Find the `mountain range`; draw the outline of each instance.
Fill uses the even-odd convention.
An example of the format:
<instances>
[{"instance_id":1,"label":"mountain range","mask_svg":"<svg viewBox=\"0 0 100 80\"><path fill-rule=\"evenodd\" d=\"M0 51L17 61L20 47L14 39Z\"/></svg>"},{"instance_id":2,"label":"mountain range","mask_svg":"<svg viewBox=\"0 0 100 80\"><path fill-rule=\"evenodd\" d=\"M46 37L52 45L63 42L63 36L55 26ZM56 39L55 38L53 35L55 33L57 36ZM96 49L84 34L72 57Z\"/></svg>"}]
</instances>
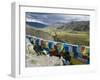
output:
<instances>
[{"instance_id":1,"label":"mountain range","mask_svg":"<svg viewBox=\"0 0 100 80\"><path fill-rule=\"evenodd\" d=\"M67 30L80 31L89 31L89 21L72 21L68 23L58 23L50 25L44 24L45 23L35 22L30 22L26 21L26 24L34 28L45 28L49 27L58 29Z\"/></svg>"},{"instance_id":2,"label":"mountain range","mask_svg":"<svg viewBox=\"0 0 100 80\"><path fill-rule=\"evenodd\" d=\"M57 29L63 29L64 30L69 29L75 31L89 31L89 21L74 21L67 23L62 25L62 26L57 27Z\"/></svg>"}]
</instances>

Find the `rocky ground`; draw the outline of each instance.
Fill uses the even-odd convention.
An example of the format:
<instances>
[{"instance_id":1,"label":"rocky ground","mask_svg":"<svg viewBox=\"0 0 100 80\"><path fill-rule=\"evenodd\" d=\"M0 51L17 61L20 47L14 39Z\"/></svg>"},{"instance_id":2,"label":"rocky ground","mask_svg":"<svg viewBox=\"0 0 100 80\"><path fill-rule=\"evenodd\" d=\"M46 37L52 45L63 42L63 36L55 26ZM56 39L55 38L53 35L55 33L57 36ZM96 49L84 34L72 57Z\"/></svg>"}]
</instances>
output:
<instances>
[{"instance_id":1,"label":"rocky ground","mask_svg":"<svg viewBox=\"0 0 100 80\"><path fill-rule=\"evenodd\" d=\"M27 44L29 45L26 45L26 49L25 60L26 67L32 67L39 66L37 67L46 66L57 66L62 65L62 60L55 56L43 55L45 54L39 55L37 56L36 52L33 50L33 46L31 44Z\"/></svg>"},{"instance_id":2,"label":"rocky ground","mask_svg":"<svg viewBox=\"0 0 100 80\"><path fill-rule=\"evenodd\" d=\"M48 66L62 66L63 65L62 58L60 60L59 57L54 56L50 56L46 54L38 55L37 57L37 53L33 50L33 45L28 41L30 40L26 39L26 45L25 49L26 47L25 51L26 49L25 54L25 63L26 67L35 67ZM76 59L72 57L70 62L72 66L73 65L84 64L84 60L80 59Z\"/></svg>"},{"instance_id":3,"label":"rocky ground","mask_svg":"<svg viewBox=\"0 0 100 80\"><path fill-rule=\"evenodd\" d=\"M32 55L33 54L26 54L26 67L32 67L39 66L37 67L41 66L39 67L44 66L57 66L62 65L62 61L57 57L53 56L51 57L47 55L41 55L37 56L36 54Z\"/></svg>"}]
</instances>

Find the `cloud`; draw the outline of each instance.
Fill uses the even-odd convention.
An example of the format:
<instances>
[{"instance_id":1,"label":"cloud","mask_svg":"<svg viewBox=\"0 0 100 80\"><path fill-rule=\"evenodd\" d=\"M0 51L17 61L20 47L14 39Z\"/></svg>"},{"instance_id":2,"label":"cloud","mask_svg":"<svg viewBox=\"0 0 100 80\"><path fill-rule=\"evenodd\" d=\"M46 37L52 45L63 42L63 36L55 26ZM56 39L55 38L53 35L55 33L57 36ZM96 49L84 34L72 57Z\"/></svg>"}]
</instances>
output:
<instances>
[{"instance_id":1,"label":"cloud","mask_svg":"<svg viewBox=\"0 0 100 80\"><path fill-rule=\"evenodd\" d=\"M29 20L35 21L33 20L38 21L49 25L59 23L59 22L62 23L67 23L71 21L89 21L89 16L85 15L75 15L65 14L61 14L47 13L36 13L30 12L26 12L26 20L31 19Z\"/></svg>"},{"instance_id":2,"label":"cloud","mask_svg":"<svg viewBox=\"0 0 100 80\"><path fill-rule=\"evenodd\" d=\"M34 19L28 18L25 20L28 22L36 22L48 25L48 24L42 21L37 20L39 19Z\"/></svg>"}]
</instances>

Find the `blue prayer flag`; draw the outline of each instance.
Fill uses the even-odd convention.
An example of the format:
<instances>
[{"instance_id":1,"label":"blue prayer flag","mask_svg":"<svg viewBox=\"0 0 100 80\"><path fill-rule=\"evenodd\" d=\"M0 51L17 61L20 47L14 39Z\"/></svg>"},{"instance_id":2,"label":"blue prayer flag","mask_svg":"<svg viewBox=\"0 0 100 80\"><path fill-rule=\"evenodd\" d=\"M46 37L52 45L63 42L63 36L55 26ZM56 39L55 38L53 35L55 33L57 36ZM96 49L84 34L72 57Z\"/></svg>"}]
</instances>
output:
<instances>
[{"instance_id":1,"label":"blue prayer flag","mask_svg":"<svg viewBox=\"0 0 100 80\"><path fill-rule=\"evenodd\" d=\"M65 52L70 52L69 49L69 45L65 44L64 43L64 48Z\"/></svg>"},{"instance_id":2,"label":"blue prayer flag","mask_svg":"<svg viewBox=\"0 0 100 80\"><path fill-rule=\"evenodd\" d=\"M74 54L74 58L77 58L78 57L78 53L77 48L79 47L75 46L72 46L72 49Z\"/></svg>"}]
</instances>

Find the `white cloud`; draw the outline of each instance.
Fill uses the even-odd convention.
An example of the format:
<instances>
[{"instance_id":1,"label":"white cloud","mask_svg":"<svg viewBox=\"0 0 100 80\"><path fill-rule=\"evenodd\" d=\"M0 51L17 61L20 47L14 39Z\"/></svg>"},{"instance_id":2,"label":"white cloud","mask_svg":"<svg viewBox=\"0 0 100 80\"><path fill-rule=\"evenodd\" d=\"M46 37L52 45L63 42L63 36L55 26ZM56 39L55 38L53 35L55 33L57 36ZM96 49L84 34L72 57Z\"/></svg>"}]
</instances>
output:
<instances>
[{"instance_id":1,"label":"white cloud","mask_svg":"<svg viewBox=\"0 0 100 80\"><path fill-rule=\"evenodd\" d=\"M36 22L40 23L45 24L47 25L48 24L42 21L40 21L37 19L26 18L26 21L29 22Z\"/></svg>"}]
</instances>

